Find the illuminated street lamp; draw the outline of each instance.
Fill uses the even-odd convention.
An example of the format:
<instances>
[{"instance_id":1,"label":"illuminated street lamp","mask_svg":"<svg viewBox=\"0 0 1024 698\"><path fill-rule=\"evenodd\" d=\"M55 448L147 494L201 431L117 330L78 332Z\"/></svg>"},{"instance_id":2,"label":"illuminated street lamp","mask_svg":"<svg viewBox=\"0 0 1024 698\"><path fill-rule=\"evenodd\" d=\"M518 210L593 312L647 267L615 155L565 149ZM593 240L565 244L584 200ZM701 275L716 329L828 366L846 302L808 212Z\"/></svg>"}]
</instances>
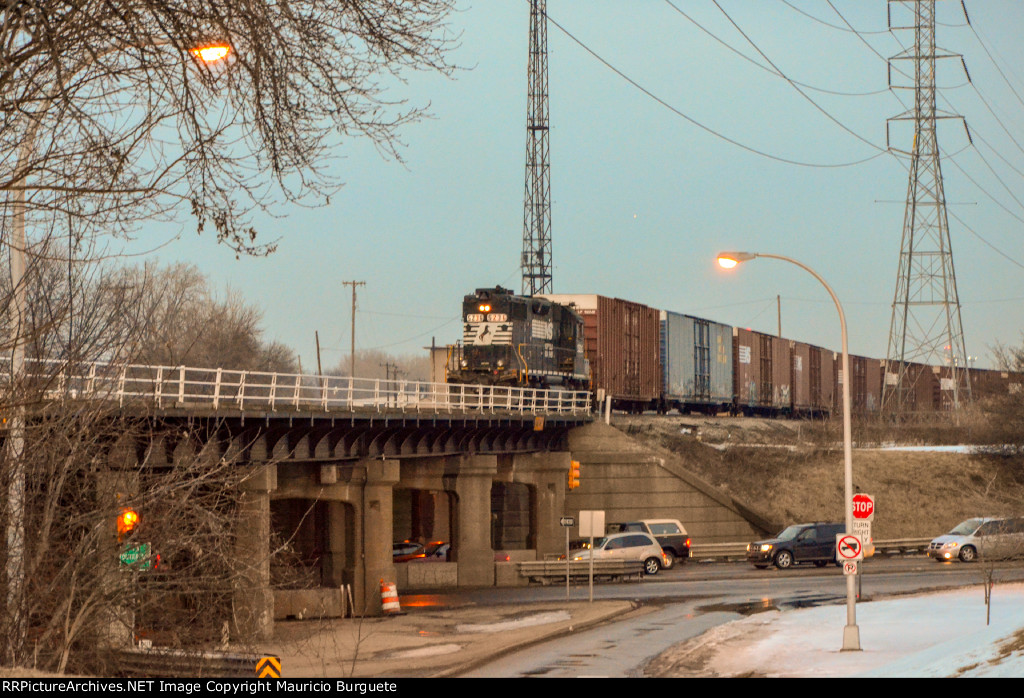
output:
<instances>
[{"instance_id":1,"label":"illuminated street lamp","mask_svg":"<svg viewBox=\"0 0 1024 698\"><path fill-rule=\"evenodd\" d=\"M825 288L834 302L839 315L841 327L843 385L842 386L844 449L844 460L845 522L847 534L853 530L852 477L851 397L847 329L844 311L838 299L832 289L819 274L809 267L789 257L763 253L735 252L721 252L717 257L718 264L725 269L732 269L744 262L761 257L785 261L800 267L815 277ZM859 628L856 623L856 593L854 576L847 574L847 624L844 629L842 650L860 650Z\"/></svg>"},{"instance_id":2,"label":"illuminated street lamp","mask_svg":"<svg viewBox=\"0 0 1024 698\"><path fill-rule=\"evenodd\" d=\"M190 52L196 57L206 63L213 63L226 57L231 49L229 45L223 44L217 44L194 48Z\"/></svg>"}]
</instances>

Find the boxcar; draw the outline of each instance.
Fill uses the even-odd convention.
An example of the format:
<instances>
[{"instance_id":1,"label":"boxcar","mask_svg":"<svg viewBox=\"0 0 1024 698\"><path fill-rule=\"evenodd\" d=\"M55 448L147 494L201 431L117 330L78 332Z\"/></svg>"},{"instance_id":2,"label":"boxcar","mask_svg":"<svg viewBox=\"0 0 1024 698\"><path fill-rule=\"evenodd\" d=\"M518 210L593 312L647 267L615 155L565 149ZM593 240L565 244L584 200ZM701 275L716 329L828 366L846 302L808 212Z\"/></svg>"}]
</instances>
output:
<instances>
[{"instance_id":1,"label":"boxcar","mask_svg":"<svg viewBox=\"0 0 1024 698\"><path fill-rule=\"evenodd\" d=\"M1024 383L1024 376L1018 373L997 370L983 369L971 369L969 374L971 382L973 399L980 400L991 398L996 398L1020 392Z\"/></svg>"},{"instance_id":2,"label":"boxcar","mask_svg":"<svg viewBox=\"0 0 1024 698\"><path fill-rule=\"evenodd\" d=\"M733 362L735 409L747 415L758 414L771 415L791 413L793 404L791 392L792 366L789 340L743 328L733 328Z\"/></svg>"},{"instance_id":3,"label":"boxcar","mask_svg":"<svg viewBox=\"0 0 1024 698\"><path fill-rule=\"evenodd\" d=\"M810 416L828 416L832 413L835 387L834 382L834 375L836 360L836 355L833 351L810 345L809 350L810 367L809 371L810 387Z\"/></svg>"},{"instance_id":4,"label":"boxcar","mask_svg":"<svg viewBox=\"0 0 1024 698\"><path fill-rule=\"evenodd\" d=\"M660 311L660 351L662 378L662 410L677 409L681 412L694 411L712 414L731 409L733 402L733 328L727 325L669 311Z\"/></svg>"},{"instance_id":5,"label":"boxcar","mask_svg":"<svg viewBox=\"0 0 1024 698\"><path fill-rule=\"evenodd\" d=\"M852 380L850 386L851 390L852 414L872 414L881 410L882 384L885 361L851 354L849 358ZM837 353L835 358L834 387L834 414L842 414L842 390L843 386L842 355Z\"/></svg>"},{"instance_id":6,"label":"boxcar","mask_svg":"<svg viewBox=\"0 0 1024 698\"><path fill-rule=\"evenodd\" d=\"M540 297L565 305L571 305L582 315L584 323L585 353L590 365L592 384L598 399L610 396L615 407L633 412L658 407L661 390L659 311L645 305L629 301L592 294L547 294Z\"/></svg>"},{"instance_id":7,"label":"boxcar","mask_svg":"<svg viewBox=\"0 0 1024 698\"><path fill-rule=\"evenodd\" d=\"M792 407L793 414L803 416L810 415L812 411L811 389L812 379L812 372L817 377L817 371L812 369L811 351L812 347L808 344L793 340L790 344L790 351L792 359L791 387ZM821 357L815 357L820 361Z\"/></svg>"}]
</instances>

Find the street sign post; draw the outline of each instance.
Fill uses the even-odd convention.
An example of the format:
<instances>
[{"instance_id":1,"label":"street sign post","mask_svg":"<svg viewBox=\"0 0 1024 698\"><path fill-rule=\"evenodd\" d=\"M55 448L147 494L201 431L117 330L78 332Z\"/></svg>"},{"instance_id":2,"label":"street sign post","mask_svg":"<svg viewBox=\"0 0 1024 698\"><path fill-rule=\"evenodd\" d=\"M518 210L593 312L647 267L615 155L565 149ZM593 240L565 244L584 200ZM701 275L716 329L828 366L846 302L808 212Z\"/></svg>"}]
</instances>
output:
<instances>
[{"instance_id":1,"label":"street sign post","mask_svg":"<svg viewBox=\"0 0 1024 698\"><path fill-rule=\"evenodd\" d=\"M594 550L594 541L595 537L599 538L605 535L605 510L586 510L580 512L580 519L579 530L581 538L589 535L590 541L589 570L589 601L593 603L593 572Z\"/></svg>"},{"instance_id":2,"label":"street sign post","mask_svg":"<svg viewBox=\"0 0 1024 698\"><path fill-rule=\"evenodd\" d=\"M570 597L570 577L569 573L570 565L570 528L576 524L575 517L567 516L562 516L559 521L560 525L565 528L566 538L565 546L566 572L566 600L568 601Z\"/></svg>"}]
</instances>

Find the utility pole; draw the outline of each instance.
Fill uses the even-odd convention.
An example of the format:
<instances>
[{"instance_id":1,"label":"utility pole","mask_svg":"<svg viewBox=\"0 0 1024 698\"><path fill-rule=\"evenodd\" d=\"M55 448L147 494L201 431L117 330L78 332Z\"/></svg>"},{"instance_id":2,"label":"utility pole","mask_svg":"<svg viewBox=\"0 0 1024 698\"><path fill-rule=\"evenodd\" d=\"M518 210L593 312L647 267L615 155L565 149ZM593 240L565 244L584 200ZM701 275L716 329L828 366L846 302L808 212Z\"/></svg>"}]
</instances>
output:
<instances>
[{"instance_id":1,"label":"utility pole","mask_svg":"<svg viewBox=\"0 0 1024 698\"><path fill-rule=\"evenodd\" d=\"M358 286L366 286L366 281L342 281L343 286L352 286L351 326L351 341L350 364L350 378L355 379L355 322L356 300L357 295L356 290Z\"/></svg>"},{"instance_id":2,"label":"utility pole","mask_svg":"<svg viewBox=\"0 0 1024 698\"><path fill-rule=\"evenodd\" d=\"M944 193L936 128L937 119L963 119L958 115L938 113L936 107L936 58L963 57L936 48L936 0L889 0L889 30L914 30L914 45L890 59L890 89L913 89L915 97L914 107L889 121L911 121L915 125L912 147L909 152L890 147L890 151L910 156L910 167L905 214L882 395L883 411L898 417L915 409L915 384L921 373L911 369L911 364L948 364L948 378L942 378L941 391L950 409L957 409L970 398L971 391ZM914 86L892 85L893 61L907 61L913 66ZM912 17L912 25L893 26L893 4Z\"/></svg>"},{"instance_id":3,"label":"utility pole","mask_svg":"<svg viewBox=\"0 0 1024 698\"><path fill-rule=\"evenodd\" d=\"M550 184L550 170L546 0L531 0L529 45L527 139L522 267L522 293L529 296L552 292Z\"/></svg>"}]
</instances>

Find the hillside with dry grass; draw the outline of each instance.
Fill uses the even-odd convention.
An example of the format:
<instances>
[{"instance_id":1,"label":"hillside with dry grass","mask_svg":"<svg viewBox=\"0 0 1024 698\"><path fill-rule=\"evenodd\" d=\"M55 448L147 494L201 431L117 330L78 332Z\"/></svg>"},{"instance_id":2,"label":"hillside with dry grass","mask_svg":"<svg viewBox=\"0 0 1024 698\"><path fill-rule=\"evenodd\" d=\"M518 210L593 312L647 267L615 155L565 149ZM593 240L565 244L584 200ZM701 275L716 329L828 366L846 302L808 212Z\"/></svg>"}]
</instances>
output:
<instances>
[{"instance_id":1,"label":"hillside with dry grass","mask_svg":"<svg viewBox=\"0 0 1024 698\"><path fill-rule=\"evenodd\" d=\"M1024 453L1019 446L1022 435L1012 418L1000 419L984 414L977 418L904 425L900 429L876 422L854 424L853 490L875 495L877 506L873 529L875 539L936 536L948 530L957 523L972 516L1011 513L1024 514ZM841 424L778 419L646 415L613 419L613 425L655 452L748 505L753 510L781 526L796 522L843 519L843 457ZM891 450L894 444L918 447L963 444L988 445L993 453Z\"/></svg>"}]
</instances>

